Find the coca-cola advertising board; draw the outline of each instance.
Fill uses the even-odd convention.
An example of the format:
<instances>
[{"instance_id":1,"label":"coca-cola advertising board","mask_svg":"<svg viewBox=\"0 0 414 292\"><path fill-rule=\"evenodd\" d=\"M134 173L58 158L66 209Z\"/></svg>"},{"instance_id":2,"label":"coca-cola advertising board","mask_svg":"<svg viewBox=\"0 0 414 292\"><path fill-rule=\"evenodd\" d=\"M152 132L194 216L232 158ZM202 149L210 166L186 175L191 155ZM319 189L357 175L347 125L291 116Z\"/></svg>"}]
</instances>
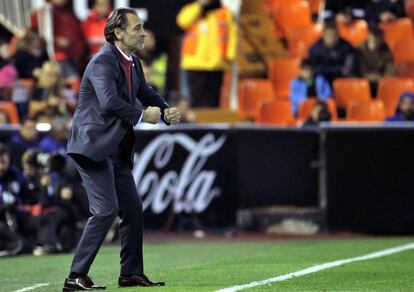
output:
<instances>
[{"instance_id":1,"label":"coca-cola advertising board","mask_svg":"<svg viewBox=\"0 0 414 292\"><path fill-rule=\"evenodd\" d=\"M136 130L136 150L133 173L138 192L142 199L144 211L145 227L150 228L160 228L169 229L180 220L193 220L195 224L205 227L220 227L233 225L235 220L235 213L237 209L235 171L235 153L229 131L212 129L208 131L195 129L183 131L175 130L170 131L144 130Z\"/></svg>"}]
</instances>

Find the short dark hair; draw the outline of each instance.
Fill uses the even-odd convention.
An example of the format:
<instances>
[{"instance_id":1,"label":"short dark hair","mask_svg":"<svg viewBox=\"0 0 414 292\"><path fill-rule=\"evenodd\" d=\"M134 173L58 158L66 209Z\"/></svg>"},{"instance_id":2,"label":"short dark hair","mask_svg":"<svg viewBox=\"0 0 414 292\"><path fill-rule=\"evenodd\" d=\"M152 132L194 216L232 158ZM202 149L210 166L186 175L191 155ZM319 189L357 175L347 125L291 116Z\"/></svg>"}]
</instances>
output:
<instances>
[{"instance_id":1,"label":"short dark hair","mask_svg":"<svg viewBox=\"0 0 414 292\"><path fill-rule=\"evenodd\" d=\"M315 105L313 106L315 107L319 106L321 109L319 113L318 118L319 122L326 122L331 121L332 117L332 116L329 110L328 104L324 101L317 101Z\"/></svg>"},{"instance_id":2,"label":"short dark hair","mask_svg":"<svg viewBox=\"0 0 414 292\"><path fill-rule=\"evenodd\" d=\"M303 59L300 65L301 68L311 68L312 70L312 63L310 59Z\"/></svg>"},{"instance_id":3,"label":"short dark hair","mask_svg":"<svg viewBox=\"0 0 414 292\"><path fill-rule=\"evenodd\" d=\"M324 24L323 30L325 31L326 30L333 30L337 31L337 27L336 22L332 20L333 21L326 21Z\"/></svg>"},{"instance_id":4,"label":"short dark hair","mask_svg":"<svg viewBox=\"0 0 414 292\"><path fill-rule=\"evenodd\" d=\"M9 156L10 154L9 149L4 143L0 143L0 156L4 156L5 155Z\"/></svg>"},{"instance_id":5,"label":"short dark hair","mask_svg":"<svg viewBox=\"0 0 414 292\"><path fill-rule=\"evenodd\" d=\"M126 29L127 25L128 25L127 14L130 13L137 15L137 11L131 8L118 8L111 12L111 13L108 17L106 25L104 31L104 33L106 41L112 44L117 40L114 31L117 27L123 30Z\"/></svg>"}]
</instances>

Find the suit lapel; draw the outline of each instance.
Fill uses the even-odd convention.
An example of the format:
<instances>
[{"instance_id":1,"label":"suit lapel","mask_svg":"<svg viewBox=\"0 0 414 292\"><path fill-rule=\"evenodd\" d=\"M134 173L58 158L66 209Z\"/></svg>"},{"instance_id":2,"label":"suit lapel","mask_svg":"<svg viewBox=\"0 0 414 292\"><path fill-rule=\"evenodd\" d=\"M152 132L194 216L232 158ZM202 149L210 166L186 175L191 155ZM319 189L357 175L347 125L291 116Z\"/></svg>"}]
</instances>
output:
<instances>
[{"instance_id":1,"label":"suit lapel","mask_svg":"<svg viewBox=\"0 0 414 292\"><path fill-rule=\"evenodd\" d=\"M137 60L134 56L133 58L133 65L131 73L132 88L131 89L131 98L133 103L135 103L135 100L137 96L138 91L141 85L141 79L139 78L138 71L138 66Z\"/></svg>"},{"instance_id":2,"label":"suit lapel","mask_svg":"<svg viewBox=\"0 0 414 292\"><path fill-rule=\"evenodd\" d=\"M129 89L128 87L127 74L125 71L124 67L121 60L122 56L118 50L115 45L109 44L110 48L115 55L117 60L118 68L119 66L119 71L121 71L123 76L122 81L122 91L124 95L128 97L131 102L133 102L133 100L130 95ZM134 79L130 78L132 79L132 83L134 83L133 81Z\"/></svg>"}]
</instances>

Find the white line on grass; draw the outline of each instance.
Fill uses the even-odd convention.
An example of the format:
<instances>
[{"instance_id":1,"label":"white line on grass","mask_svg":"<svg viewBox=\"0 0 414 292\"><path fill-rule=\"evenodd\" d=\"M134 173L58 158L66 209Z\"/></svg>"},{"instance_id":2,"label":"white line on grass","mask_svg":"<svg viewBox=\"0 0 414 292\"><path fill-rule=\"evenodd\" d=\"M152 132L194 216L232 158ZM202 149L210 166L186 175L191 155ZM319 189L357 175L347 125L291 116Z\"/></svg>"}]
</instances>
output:
<instances>
[{"instance_id":1,"label":"white line on grass","mask_svg":"<svg viewBox=\"0 0 414 292\"><path fill-rule=\"evenodd\" d=\"M314 266L306 269L291 273L260 281L252 282L248 284L243 285L239 285L221 289L215 292L232 292L254 287L288 280L292 278L302 276L313 273L323 270L343 265L354 262L368 260L402 252L407 250L414 249L414 243L408 244L391 248L376 252L361 256L352 258L339 260L319 265Z\"/></svg>"},{"instance_id":2,"label":"white line on grass","mask_svg":"<svg viewBox=\"0 0 414 292\"><path fill-rule=\"evenodd\" d=\"M12 291L15 292L23 292L33 290L38 288L43 287L50 285L50 283L41 283L28 287L26 287L18 290Z\"/></svg>"}]
</instances>

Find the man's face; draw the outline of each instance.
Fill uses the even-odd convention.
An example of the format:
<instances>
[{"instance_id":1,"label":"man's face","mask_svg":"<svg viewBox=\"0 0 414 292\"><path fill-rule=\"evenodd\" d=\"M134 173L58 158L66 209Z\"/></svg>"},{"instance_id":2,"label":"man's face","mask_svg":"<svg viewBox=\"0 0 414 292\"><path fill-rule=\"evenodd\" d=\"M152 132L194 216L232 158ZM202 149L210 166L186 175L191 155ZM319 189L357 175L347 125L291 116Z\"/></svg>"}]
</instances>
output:
<instances>
[{"instance_id":1,"label":"man's face","mask_svg":"<svg viewBox=\"0 0 414 292\"><path fill-rule=\"evenodd\" d=\"M108 0L96 0L94 8L96 12L97 12L100 17L104 17L109 13L111 8L110 1Z\"/></svg>"},{"instance_id":2,"label":"man's face","mask_svg":"<svg viewBox=\"0 0 414 292\"><path fill-rule=\"evenodd\" d=\"M413 113L414 113L414 104L411 99L411 98L406 96L402 98L400 105L400 111L405 115L409 115Z\"/></svg>"},{"instance_id":3,"label":"man's face","mask_svg":"<svg viewBox=\"0 0 414 292\"><path fill-rule=\"evenodd\" d=\"M313 121L318 122L319 122L319 115L322 109L323 108L319 105L315 105L312 110L311 115L311 116L313 120Z\"/></svg>"},{"instance_id":4,"label":"man's face","mask_svg":"<svg viewBox=\"0 0 414 292\"><path fill-rule=\"evenodd\" d=\"M62 7L66 5L68 1L69 0L52 0L52 3L57 6Z\"/></svg>"},{"instance_id":5,"label":"man's face","mask_svg":"<svg viewBox=\"0 0 414 292\"><path fill-rule=\"evenodd\" d=\"M338 32L334 29L333 28L325 29L325 30L323 34L323 39L326 46L330 48L334 47L337 42L339 38L338 36Z\"/></svg>"},{"instance_id":6,"label":"man's face","mask_svg":"<svg viewBox=\"0 0 414 292\"><path fill-rule=\"evenodd\" d=\"M26 140L31 141L35 141L37 138L38 134L36 128L36 123L33 121L27 120L22 127L20 131L20 133Z\"/></svg>"},{"instance_id":7,"label":"man's face","mask_svg":"<svg viewBox=\"0 0 414 292\"><path fill-rule=\"evenodd\" d=\"M134 51L139 50L144 48L144 45L146 34L143 21L136 15L132 13L127 13L128 24L125 30L123 30L123 36L121 40L126 47L133 52Z\"/></svg>"},{"instance_id":8,"label":"man's face","mask_svg":"<svg viewBox=\"0 0 414 292\"><path fill-rule=\"evenodd\" d=\"M38 174L38 168L34 166L27 163L23 163L23 172L25 176L30 177L36 177Z\"/></svg>"},{"instance_id":9,"label":"man's face","mask_svg":"<svg viewBox=\"0 0 414 292\"><path fill-rule=\"evenodd\" d=\"M10 159L8 154L2 154L4 155L0 155L0 177L3 177L6 173L9 168Z\"/></svg>"},{"instance_id":10,"label":"man's face","mask_svg":"<svg viewBox=\"0 0 414 292\"><path fill-rule=\"evenodd\" d=\"M4 43L0 45L0 57L4 59L8 59L10 56L10 52L9 45L6 43Z\"/></svg>"},{"instance_id":11,"label":"man's face","mask_svg":"<svg viewBox=\"0 0 414 292\"><path fill-rule=\"evenodd\" d=\"M302 67L300 71L300 76L304 79L310 79L312 76L312 71L310 67Z\"/></svg>"}]
</instances>

